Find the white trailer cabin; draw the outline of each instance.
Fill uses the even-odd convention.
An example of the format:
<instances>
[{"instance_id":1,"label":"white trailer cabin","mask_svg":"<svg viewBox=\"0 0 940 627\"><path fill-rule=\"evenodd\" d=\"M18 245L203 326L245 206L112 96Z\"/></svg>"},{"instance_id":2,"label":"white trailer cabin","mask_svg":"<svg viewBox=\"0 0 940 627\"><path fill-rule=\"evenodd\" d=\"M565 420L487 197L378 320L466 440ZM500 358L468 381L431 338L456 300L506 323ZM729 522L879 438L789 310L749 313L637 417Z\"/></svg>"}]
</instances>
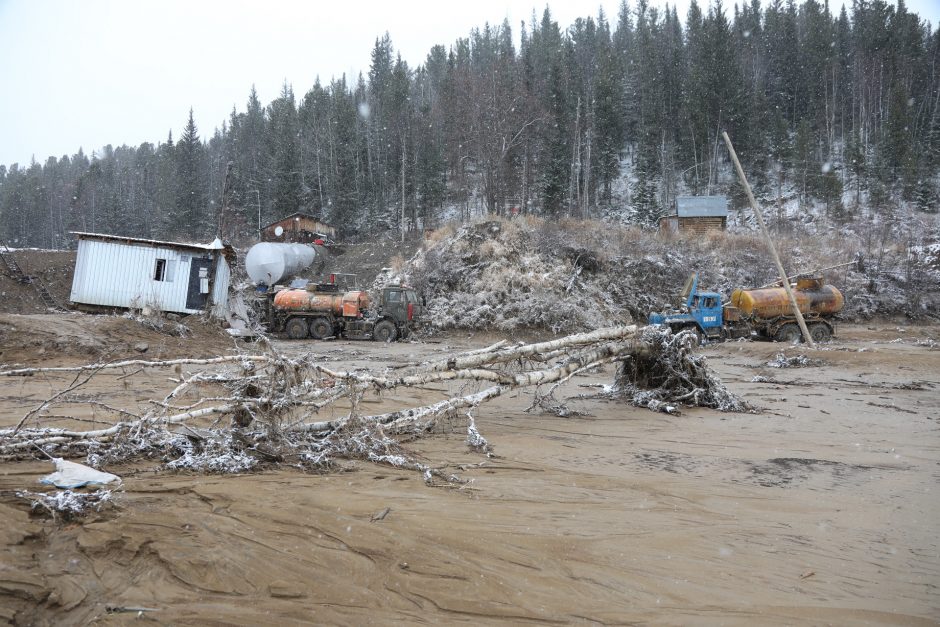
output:
<instances>
[{"instance_id":1,"label":"white trailer cabin","mask_svg":"<svg viewBox=\"0 0 940 627\"><path fill-rule=\"evenodd\" d=\"M230 278L235 259L234 250L217 239L208 245L160 241L93 233L76 232L78 248L70 300L73 304L106 307L145 309L190 314L210 311L215 317L226 318Z\"/></svg>"}]
</instances>

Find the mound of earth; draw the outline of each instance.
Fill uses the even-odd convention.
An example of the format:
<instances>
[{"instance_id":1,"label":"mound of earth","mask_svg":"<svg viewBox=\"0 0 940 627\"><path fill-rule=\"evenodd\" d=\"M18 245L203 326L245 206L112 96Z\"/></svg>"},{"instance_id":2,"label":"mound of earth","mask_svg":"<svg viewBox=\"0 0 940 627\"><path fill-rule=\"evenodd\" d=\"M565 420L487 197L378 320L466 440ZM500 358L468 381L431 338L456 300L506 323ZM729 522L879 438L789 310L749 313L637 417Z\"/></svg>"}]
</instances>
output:
<instances>
[{"instance_id":1,"label":"mound of earth","mask_svg":"<svg viewBox=\"0 0 940 627\"><path fill-rule=\"evenodd\" d=\"M181 323L159 318L140 318L112 315L92 315L76 313L41 314L0 314L0 363L9 366L15 364L39 365L51 360L91 362L139 357L150 359L186 357L210 357L225 353L232 345L232 339L217 324L194 317L184 318Z\"/></svg>"},{"instance_id":2,"label":"mound of earth","mask_svg":"<svg viewBox=\"0 0 940 627\"><path fill-rule=\"evenodd\" d=\"M647 319L648 313L677 305L678 295L690 272L699 273L699 286L729 296L734 289L766 286L779 278L764 241L754 235L719 233L700 236L666 237L637 229L602 222L569 220L549 221L528 217L493 219L437 231L413 258L397 270L380 276L376 285L401 280L414 284L425 297L432 328L510 331L540 329L563 334ZM887 249L871 260L864 243L845 234L780 238L775 242L785 267L795 274L838 266L822 273L826 280L844 292L846 303L842 317L860 321L877 316L934 319L940 309L940 278L932 248L918 251Z\"/></svg>"},{"instance_id":3,"label":"mound of earth","mask_svg":"<svg viewBox=\"0 0 940 627\"><path fill-rule=\"evenodd\" d=\"M76 256L76 251L14 249L8 251L4 249L4 256L14 260L25 275L38 278L57 302L62 305L66 305L70 295ZM33 285L17 281L15 277L8 273L5 265L0 264L0 313L45 313L47 308Z\"/></svg>"},{"instance_id":4,"label":"mound of earth","mask_svg":"<svg viewBox=\"0 0 940 627\"><path fill-rule=\"evenodd\" d=\"M403 242L397 237L385 235L373 240L340 244L322 249L323 255L317 259L312 267L302 272L303 278L318 281L327 281L330 274L355 276L350 282L364 288L369 287L378 275L390 266L400 266L404 264L404 260L413 256L421 245L420 239L410 237Z\"/></svg>"}]
</instances>

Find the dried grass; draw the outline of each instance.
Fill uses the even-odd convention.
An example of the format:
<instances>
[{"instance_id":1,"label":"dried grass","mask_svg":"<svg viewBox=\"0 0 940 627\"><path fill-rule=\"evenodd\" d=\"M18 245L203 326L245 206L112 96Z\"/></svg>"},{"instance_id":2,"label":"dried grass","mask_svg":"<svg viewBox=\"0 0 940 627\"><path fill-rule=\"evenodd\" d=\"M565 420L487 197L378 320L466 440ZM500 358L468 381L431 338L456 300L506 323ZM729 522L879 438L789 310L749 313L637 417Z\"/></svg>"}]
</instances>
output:
<instances>
[{"instance_id":1,"label":"dried grass","mask_svg":"<svg viewBox=\"0 0 940 627\"><path fill-rule=\"evenodd\" d=\"M535 328L562 333L645 320L649 313L673 304L689 272L699 272L699 284L728 296L735 288L765 285L778 278L764 241L753 233L716 232L701 237L686 235L671 238L632 227L591 220L544 220L532 216L501 218L492 216L429 238L424 248L402 268L400 275L419 288L428 301L431 326L438 329L456 328L504 330ZM825 273L826 278L846 294L845 319L865 319L877 315L919 317L933 317L940 308L940 276L933 256L912 254L910 241L888 240L873 261L869 256L870 243L858 231L844 230L826 234L777 236L776 243L785 267L794 274L860 259L859 265ZM938 236L928 228L920 236L924 242Z\"/></svg>"}]
</instances>

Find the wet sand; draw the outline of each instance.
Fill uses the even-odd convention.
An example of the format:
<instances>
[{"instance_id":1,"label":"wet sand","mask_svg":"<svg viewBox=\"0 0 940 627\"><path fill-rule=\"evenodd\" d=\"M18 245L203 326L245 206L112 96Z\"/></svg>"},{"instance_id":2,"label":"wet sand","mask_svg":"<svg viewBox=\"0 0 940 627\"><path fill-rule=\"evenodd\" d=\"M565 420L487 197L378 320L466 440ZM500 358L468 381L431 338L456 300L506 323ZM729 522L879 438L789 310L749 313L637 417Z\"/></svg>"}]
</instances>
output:
<instances>
[{"instance_id":1,"label":"wet sand","mask_svg":"<svg viewBox=\"0 0 940 627\"><path fill-rule=\"evenodd\" d=\"M756 624L933 625L940 616L940 374L939 327L842 326L839 339L818 353L791 347L785 351L826 360L825 366L779 369L763 366L783 349L775 343L732 342L703 349L722 380L759 409L751 415L690 409L675 417L596 398L566 401L588 415L565 418L524 413L531 399L524 391L475 409L476 424L495 450L493 459L467 451L463 421L444 423L429 437L406 445L430 463L473 481L462 489L427 487L418 473L352 462L339 472L320 475L289 469L237 476L195 476L153 471L149 465L106 469L125 478L117 507L68 526L32 516L11 490L35 487L51 464L29 461L0 464L0 617L35 624L121 623L140 620L169 624L525 624L530 623L752 625ZM285 351L313 350L337 366L391 365L486 345L495 338L456 336L439 343L278 342ZM33 377L0 381L0 424L12 424L43 399L56 382ZM556 397L594 393L615 375L612 367L571 380ZM130 378L129 386L110 381L130 406L164 389L163 381ZM414 398L392 395L370 400L366 410L439 400L442 392L430 388Z\"/></svg>"}]
</instances>

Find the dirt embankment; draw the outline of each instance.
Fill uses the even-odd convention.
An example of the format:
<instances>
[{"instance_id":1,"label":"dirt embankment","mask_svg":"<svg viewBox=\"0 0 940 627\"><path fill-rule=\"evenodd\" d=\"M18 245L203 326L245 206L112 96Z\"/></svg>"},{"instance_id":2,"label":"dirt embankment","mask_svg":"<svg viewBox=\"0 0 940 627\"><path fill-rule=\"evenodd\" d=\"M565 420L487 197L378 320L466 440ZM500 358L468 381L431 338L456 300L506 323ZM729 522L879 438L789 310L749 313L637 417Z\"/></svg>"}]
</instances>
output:
<instances>
[{"instance_id":1,"label":"dirt embankment","mask_svg":"<svg viewBox=\"0 0 940 627\"><path fill-rule=\"evenodd\" d=\"M334 474L314 475L291 470L222 477L152 472L149 466L106 468L125 479L115 507L75 524L61 524L30 514L27 503L12 496L52 469L47 461L9 463L0 468L0 616L28 624L120 624L137 617L167 624L376 623L518 624L522 623L791 625L933 625L940 614L940 501L934 496L940 477L940 328L894 326L842 327L835 342L818 351L758 342L730 342L703 349L723 381L758 409L754 414L728 414L697 408L675 417L581 395L613 380L613 367L575 377L555 394L584 413L572 418L526 413L529 396L502 397L473 411L477 426L496 451L492 458L468 451L462 422L408 445L428 463L474 481L462 491L427 487L418 473L353 462ZM435 343L275 342L276 348L293 353L314 352L334 368L377 367L433 358L487 344L493 337L469 339L454 335ZM72 377L0 380L0 425L8 425ZM142 372L113 382L130 408L164 394L174 384ZM431 386L404 400L393 392L362 399L370 413L390 404L434 402L442 392ZM779 352L811 361L777 359ZM772 367L793 362L806 367Z\"/></svg>"},{"instance_id":2,"label":"dirt embankment","mask_svg":"<svg viewBox=\"0 0 940 627\"><path fill-rule=\"evenodd\" d=\"M16 250L4 251L5 256L13 259L25 275L39 278L57 302L64 307L67 303L70 295L76 256L76 251ZM9 273L4 265L0 262L0 313L17 313L22 314L45 313L47 308L33 285L19 282Z\"/></svg>"},{"instance_id":3,"label":"dirt embankment","mask_svg":"<svg viewBox=\"0 0 940 627\"><path fill-rule=\"evenodd\" d=\"M0 364L42 365L62 360L87 363L145 356L149 359L176 357L209 357L218 355L233 346L233 341L217 323L193 315L177 321L160 318L150 318L115 315L93 315L77 313L37 314L12 314L0 313Z\"/></svg>"}]
</instances>

